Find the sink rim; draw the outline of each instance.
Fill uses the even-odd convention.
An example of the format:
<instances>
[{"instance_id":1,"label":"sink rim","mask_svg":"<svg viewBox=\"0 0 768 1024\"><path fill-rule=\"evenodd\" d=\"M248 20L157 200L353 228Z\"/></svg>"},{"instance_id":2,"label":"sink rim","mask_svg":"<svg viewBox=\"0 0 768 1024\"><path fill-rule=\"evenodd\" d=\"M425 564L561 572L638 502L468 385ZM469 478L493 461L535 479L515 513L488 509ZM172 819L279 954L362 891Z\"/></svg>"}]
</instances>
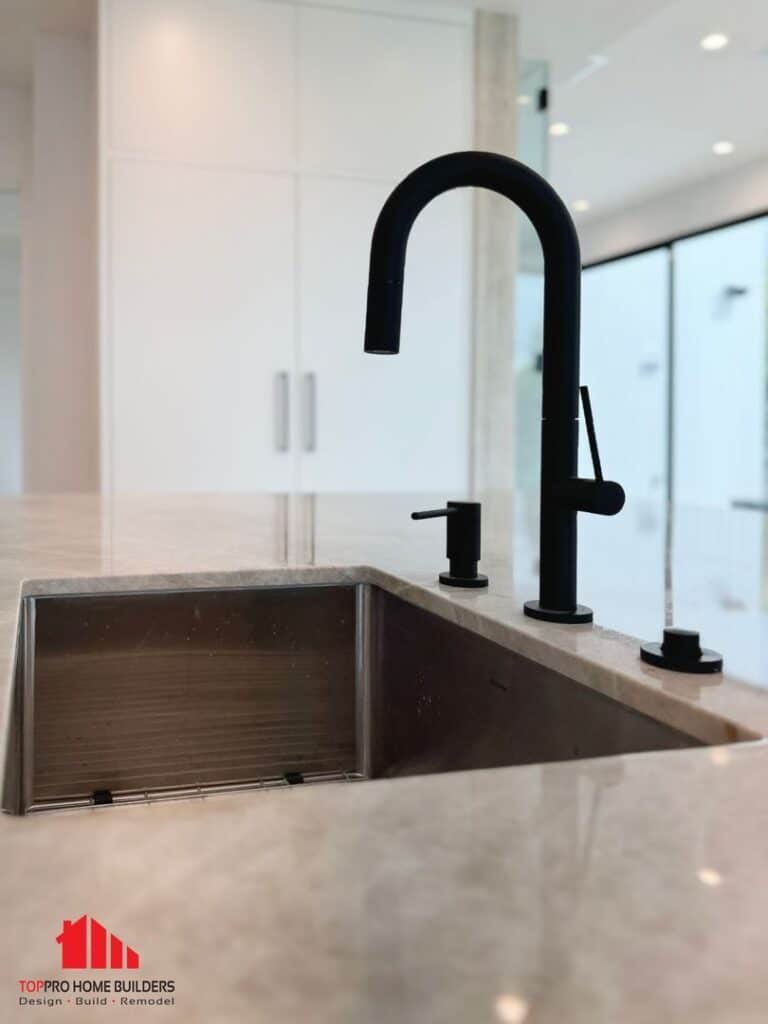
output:
<instances>
[{"instance_id":1,"label":"sink rim","mask_svg":"<svg viewBox=\"0 0 768 1024\"><path fill-rule=\"evenodd\" d=\"M455 590L425 578L411 579L368 564L289 566L228 571L35 578L21 581L17 611L19 618L25 597L232 589L290 585L370 584L557 672L628 707L712 745L762 740L768 738L768 693L725 673L718 676L691 676L653 667L640 660L638 639L597 625L559 625L539 622L524 615L515 595L487 590ZM706 694L736 689L754 705L755 714L764 717L765 725L762 730L746 721L746 713L736 716L703 704ZM12 664L13 670L18 653L18 624ZM684 693L686 686L697 694Z\"/></svg>"},{"instance_id":2,"label":"sink rim","mask_svg":"<svg viewBox=\"0 0 768 1024\"><path fill-rule=\"evenodd\" d=\"M494 615L482 599L486 595L476 592L446 593L440 588L409 581L367 565L342 567L288 567L234 572L51 578L22 581L12 669L12 692L18 689L18 675L31 652L22 648L23 610L28 598L177 593L369 584L483 638L492 641L624 706L687 734L709 746L766 742L764 734L696 703L629 677L617 669L602 668L580 651L557 644L564 629L568 637L594 633L596 627L556 627L538 624L519 613L519 621ZM3 792L8 785L8 766L14 760L9 751L15 716L8 714L3 739ZM642 665L638 656L637 674L663 680L674 674ZM622 695L617 695L613 676L632 682ZM625 646L629 638L612 632L607 641ZM255 787L251 784L222 787L223 792ZM544 658L531 653L532 649L544 652ZM607 756L624 757L635 755L621 753ZM195 796L188 788L183 795ZM679 722L681 708L685 724Z\"/></svg>"}]
</instances>

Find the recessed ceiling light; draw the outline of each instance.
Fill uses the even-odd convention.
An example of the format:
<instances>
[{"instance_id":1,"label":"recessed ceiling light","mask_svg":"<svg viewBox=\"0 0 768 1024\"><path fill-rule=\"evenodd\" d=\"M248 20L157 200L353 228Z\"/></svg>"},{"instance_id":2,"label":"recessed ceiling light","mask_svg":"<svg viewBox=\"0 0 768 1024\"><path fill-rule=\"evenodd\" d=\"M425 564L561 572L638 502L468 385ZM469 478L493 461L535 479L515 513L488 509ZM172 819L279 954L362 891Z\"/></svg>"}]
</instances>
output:
<instances>
[{"instance_id":1,"label":"recessed ceiling light","mask_svg":"<svg viewBox=\"0 0 768 1024\"><path fill-rule=\"evenodd\" d=\"M528 1002L524 999L514 994L502 994L495 1000L495 1007L497 1018L504 1024L523 1024L528 1015L530 1007Z\"/></svg>"},{"instance_id":2,"label":"recessed ceiling light","mask_svg":"<svg viewBox=\"0 0 768 1024\"><path fill-rule=\"evenodd\" d=\"M590 208L590 202L585 199L578 199L573 202L572 207L574 211L579 212L587 212Z\"/></svg>"},{"instance_id":3,"label":"recessed ceiling light","mask_svg":"<svg viewBox=\"0 0 768 1024\"><path fill-rule=\"evenodd\" d=\"M732 141L722 140L714 143L712 147L712 152L716 155L720 156L733 154L735 147Z\"/></svg>"},{"instance_id":4,"label":"recessed ceiling light","mask_svg":"<svg viewBox=\"0 0 768 1024\"><path fill-rule=\"evenodd\" d=\"M549 127L549 133L551 136L560 137L569 134L570 130L570 126L564 122L554 122Z\"/></svg>"},{"instance_id":5,"label":"recessed ceiling light","mask_svg":"<svg viewBox=\"0 0 768 1024\"><path fill-rule=\"evenodd\" d=\"M705 867L700 869L697 873L698 878L701 883L709 887L717 887L721 885L722 881L722 876L718 871L712 868Z\"/></svg>"},{"instance_id":6,"label":"recessed ceiling light","mask_svg":"<svg viewBox=\"0 0 768 1024\"><path fill-rule=\"evenodd\" d=\"M530 105L532 101L531 96L527 94L520 94L517 98L517 104L523 106Z\"/></svg>"},{"instance_id":7,"label":"recessed ceiling light","mask_svg":"<svg viewBox=\"0 0 768 1024\"><path fill-rule=\"evenodd\" d=\"M705 35L700 41L701 48L707 51L717 51L725 48L729 42L729 37L723 33L716 32Z\"/></svg>"}]
</instances>

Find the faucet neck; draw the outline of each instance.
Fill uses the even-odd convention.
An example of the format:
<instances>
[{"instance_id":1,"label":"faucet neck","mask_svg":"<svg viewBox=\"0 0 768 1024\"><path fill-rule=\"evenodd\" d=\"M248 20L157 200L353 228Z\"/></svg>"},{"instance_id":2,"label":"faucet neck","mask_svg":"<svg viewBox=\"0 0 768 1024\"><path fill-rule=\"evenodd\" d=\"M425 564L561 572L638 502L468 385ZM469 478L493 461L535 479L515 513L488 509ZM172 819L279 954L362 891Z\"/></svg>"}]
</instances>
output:
<instances>
[{"instance_id":1,"label":"faucet neck","mask_svg":"<svg viewBox=\"0 0 768 1024\"><path fill-rule=\"evenodd\" d=\"M620 486L604 480L579 481L577 475L580 302L580 253L576 231L568 210L552 187L538 174L517 161L498 154L471 151L450 154L428 162L407 176L392 192L378 218L372 238L365 340L366 352L397 354L399 347L405 259L409 234L419 212L435 197L454 188L482 187L507 197L528 216L541 242L544 260L544 293L539 600L525 604L525 612L533 617L560 622L590 622L592 611L576 604L576 517L579 510L616 514L625 500Z\"/></svg>"},{"instance_id":2,"label":"faucet neck","mask_svg":"<svg viewBox=\"0 0 768 1024\"><path fill-rule=\"evenodd\" d=\"M577 233L570 214L561 199L544 178L516 160L494 153L465 151L436 158L413 171L392 192L381 211L373 233L369 276L365 351L396 354L399 342L405 259L409 234L419 212L435 197L456 188L481 187L505 196L528 216L541 242L544 259L543 418L560 423L578 417L578 382L581 260Z\"/></svg>"}]
</instances>

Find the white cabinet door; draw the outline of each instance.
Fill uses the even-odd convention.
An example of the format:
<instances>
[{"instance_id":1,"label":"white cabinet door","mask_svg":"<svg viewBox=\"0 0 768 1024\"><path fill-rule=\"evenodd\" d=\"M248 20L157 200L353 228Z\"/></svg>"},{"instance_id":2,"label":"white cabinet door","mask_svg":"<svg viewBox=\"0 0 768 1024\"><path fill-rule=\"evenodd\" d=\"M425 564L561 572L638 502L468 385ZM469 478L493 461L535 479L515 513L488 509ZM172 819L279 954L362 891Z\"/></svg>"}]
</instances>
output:
<instances>
[{"instance_id":1,"label":"white cabinet door","mask_svg":"<svg viewBox=\"0 0 768 1024\"><path fill-rule=\"evenodd\" d=\"M119 491L282 491L291 487L291 454L278 452L276 374L294 370L294 186L291 178L127 161L114 164L112 187L112 279L110 395L105 396L106 407L111 409L113 485Z\"/></svg>"},{"instance_id":2,"label":"white cabinet door","mask_svg":"<svg viewBox=\"0 0 768 1024\"><path fill-rule=\"evenodd\" d=\"M468 192L456 192L439 197L424 210L415 223L408 250L401 353L397 356L368 355L362 352L370 239L375 220L390 189L388 185L314 178L302 180L300 208L300 250L301 370L315 374L316 400L315 450L302 454L301 479L305 491L359 491L436 490L461 497L468 483L470 366L469 289L471 250Z\"/></svg>"},{"instance_id":3,"label":"white cabinet door","mask_svg":"<svg viewBox=\"0 0 768 1024\"><path fill-rule=\"evenodd\" d=\"M469 146L472 116L472 27L360 12L300 7L298 52L300 161L303 169L378 179L396 179L432 157Z\"/></svg>"},{"instance_id":4,"label":"white cabinet door","mask_svg":"<svg viewBox=\"0 0 768 1024\"><path fill-rule=\"evenodd\" d=\"M197 161L208 164L290 169L295 158L295 9L292 5L250 0L113 0L105 5L108 84L109 145L118 150L127 150L183 161Z\"/></svg>"}]
</instances>

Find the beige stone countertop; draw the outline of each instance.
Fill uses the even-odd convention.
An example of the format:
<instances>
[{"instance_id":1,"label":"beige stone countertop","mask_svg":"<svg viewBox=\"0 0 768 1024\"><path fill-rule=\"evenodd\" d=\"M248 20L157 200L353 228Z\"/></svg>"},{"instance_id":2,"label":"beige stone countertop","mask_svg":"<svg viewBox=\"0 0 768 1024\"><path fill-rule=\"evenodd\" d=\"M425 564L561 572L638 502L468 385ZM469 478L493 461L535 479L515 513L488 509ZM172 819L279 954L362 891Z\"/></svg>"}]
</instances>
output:
<instances>
[{"instance_id":1,"label":"beige stone countertop","mask_svg":"<svg viewBox=\"0 0 768 1024\"><path fill-rule=\"evenodd\" d=\"M0 818L0 897L3 970L0 1019L14 1021L348 1022L352 1024L506 1022L762 1022L768 1018L768 889L761 878L768 860L768 806L763 775L768 774L768 697L757 688L727 676L705 679L661 672L639 662L636 641L598 626L552 626L523 617L517 590L504 501L486 507L486 571L492 579L488 592L447 591L434 581L445 560L441 525L409 523L408 511L436 504L435 496L288 498L277 496L102 499L76 496L0 500L0 658L4 680L10 685L20 594L77 587L56 581L86 579L89 589L114 586L106 577L135 577L120 585L162 587L181 582L261 582L284 578L367 579L549 666L712 743L754 742L563 763L228 795ZM141 952L141 969L130 978L174 980L173 1006L80 1005L19 1005L19 979L126 978L127 972L61 971L56 937L63 921L86 914L98 919Z\"/></svg>"}]
</instances>

